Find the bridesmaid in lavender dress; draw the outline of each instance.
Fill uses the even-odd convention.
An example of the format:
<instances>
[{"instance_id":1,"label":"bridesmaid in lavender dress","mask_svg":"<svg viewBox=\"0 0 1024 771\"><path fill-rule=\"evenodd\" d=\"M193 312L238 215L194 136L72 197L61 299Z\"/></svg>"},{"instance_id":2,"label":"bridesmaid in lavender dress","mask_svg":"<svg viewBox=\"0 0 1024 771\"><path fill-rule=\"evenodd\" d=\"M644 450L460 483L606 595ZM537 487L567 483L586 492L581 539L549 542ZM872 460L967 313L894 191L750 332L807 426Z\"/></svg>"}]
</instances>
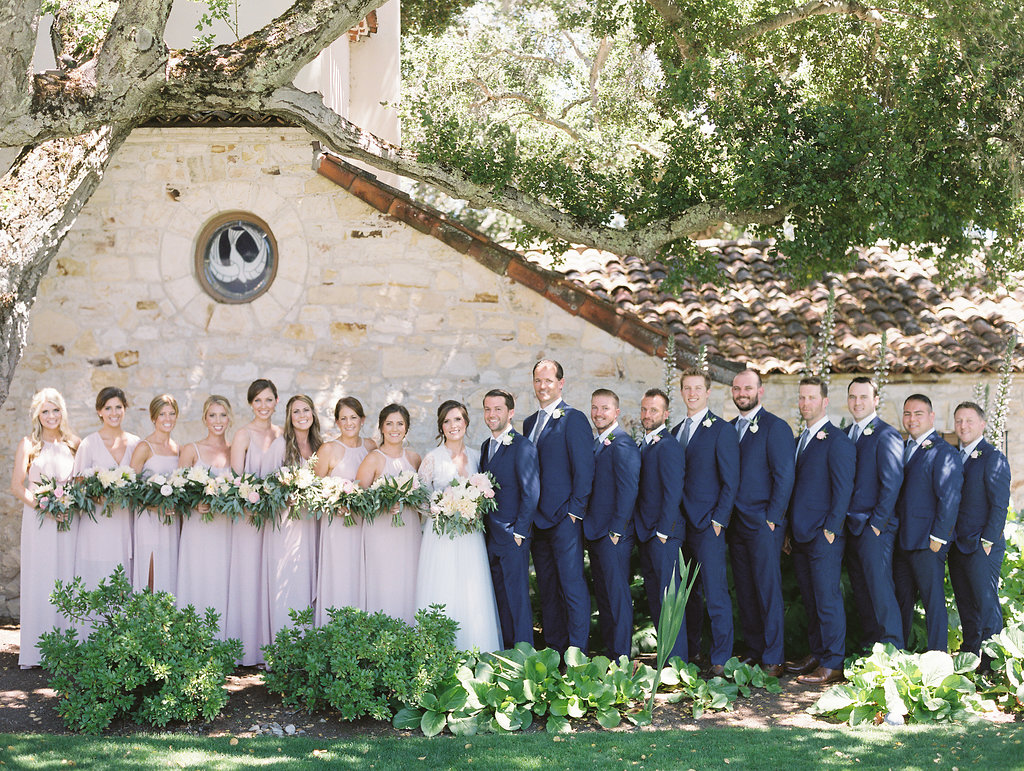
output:
<instances>
[{"instance_id":1,"label":"bridesmaid in lavender dress","mask_svg":"<svg viewBox=\"0 0 1024 771\"><path fill-rule=\"evenodd\" d=\"M243 657L240 663L246 666L261 664L263 659L260 649L264 636L260 633L266 616L261 617L260 590L262 583L262 550L263 534L248 521L240 519L232 524L231 549L229 560L228 607L224 626L227 637L240 639L243 644ZM253 411L253 420L237 431L231 443L231 467L236 474L249 473L260 476L264 456L272 443L282 435L282 429L270 423L278 401L278 389L269 379L258 379L249 384L247 400Z\"/></svg>"},{"instance_id":2,"label":"bridesmaid in lavender dress","mask_svg":"<svg viewBox=\"0 0 1024 771\"><path fill-rule=\"evenodd\" d=\"M137 514L134 525L132 586L137 591L144 590L174 592L177 584L178 554L181 522L178 514L171 514L171 522L166 525L154 511L144 511ZM147 479L156 475L167 477L177 469L179 460L179 448L170 435L176 424L179 412L177 401L169 393L154 397L149 406L149 413L155 430L135 448L131 458L131 466L139 477Z\"/></svg>"},{"instance_id":3,"label":"bridesmaid in lavender dress","mask_svg":"<svg viewBox=\"0 0 1024 771\"><path fill-rule=\"evenodd\" d=\"M391 512L380 512L372 523L363 523L363 591L368 612L380 611L410 623L415 621L415 585L421 537L420 517L413 509L405 507L402 513L403 527L393 527ZM408 410L402 405L390 404L380 412L378 426L382 439L381 447L369 453L357 469L357 480L361 487L368 488L380 477L394 477L419 468L421 456L403 447L410 423Z\"/></svg>"},{"instance_id":4,"label":"bridesmaid in lavender dress","mask_svg":"<svg viewBox=\"0 0 1024 771\"><path fill-rule=\"evenodd\" d=\"M290 508L277 513L275 522L264 526L262 604L267 623L262 630L265 645L271 643L278 631L290 625L289 610L303 610L313 605L316 587L316 565L318 522L304 509ZM262 476L269 476L282 467L305 467L322 445L319 420L311 398L301 394L290 398L286 406L286 422L283 435L273 442L264 457L261 467Z\"/></svg>"},{"instance_id":5,"label":"bridesmaid in lavender dress","mask_svg":"<svg viewBox=\"0 0 1024 771\"><path fill-rule=\"evenodd\" d=\"M433 604L444 604L446 615L459 623L455 645L461 650L495 651L501 649L497 608L483 531L458 535L440 534L433 530L433 520L428 520L423 536L416 583L416 608L426 608ZM426 454L419 468L419 475L423 483L433 491L444 490L455 479L465 480L478 471L479 454L475 449L465 446L465 437L469 422L468 411L464 404L448 399L438 409L438 431L443 444Z\"/></svg>"},{"instance_id":6,"label":"bridesmaid in lavender dress","mask_svg":"<svg viewBox=\"0 0 1024 771\"><path fill-rule=\"evenodd\" d=\"M350 526L344 526L343 518L339 514L329 523L327 517L321 518L317 580L315 624L319 626L329 621L328 609L346 607L365 608L365 601L361 594L362 556L362 521ZM360 463L377 446L373 440L362 438L360 434L365 421L365 414L361 403L355 397L342 397L335 405L335 423L340 432L340 437L322 445L318 453L316 472L319 476L354 480Z\"/></svg>"},{"instance_id":7,"label":"bridesmaid in lavender dress","mask_svg":"<svg viewBox=\"0 0 1024 771\"><path fill-rule=\"evenodd\" d=\"M86 587L90 589L97 587L100 581L110 575L119 564L123 565L129 579L132 574L132 517L127 508L115 508L108 518L97 513L94 520L88 517L80 518L75 555L75 575L82 577ZM94 469L111 469L128 466L135 448L140 441L139 437L123 430L122 423L128 403L124 391L116 387L106 387L100 391L96 399L96 411L102 423L100 430L83 438L76 454L73 473L76 477Z\"/></svg>"},{"instance_id":8,"label":"bridesmaid in lavender dress","mask_svg":"<svg viewBox=\"0 0 1024 771\"><path fill-rule=\"evenodd\" d=\"M208 523L201 517L209 511L209 504L201 504L182 524L179 552L176 598L179 608L192 605L201 613L207 608L213 608L219 615L219 639L226 639L225 623L228 600L229 561L231 537L231 520L219 514ZM210 395L203 405L203 421L208 431L206 439L186 445L180 453L180 467L201 466L215 476L230 473L230 449L225 436L231 420L231 405L227 398L219 395Z\"/></svg>"},{"instance_id":9,"label":"bridesmaid in lavender dress","mask_svg":"<svg viewBox=\"0 0 1024 771\"><path fill-rule=\"evenodd\" d=\"M70 531L58 532L56 520L48 517L40 523L34 490L43 475L65 483L71 478L75 451L80 441L68 427L66 405L61 394L53 388L44 388L33 396L31 404L32 433L21 440L16 450L11 487L13 494L24 504L21 527L20 616L20 644L19 663L22 669L39 665L41 656L36 644L41 634L55 627L63 629L69 625L48 601L56 580L67 581L73 577L74 550L78 522L72 519Z\"/></svg>"}]
</instances>

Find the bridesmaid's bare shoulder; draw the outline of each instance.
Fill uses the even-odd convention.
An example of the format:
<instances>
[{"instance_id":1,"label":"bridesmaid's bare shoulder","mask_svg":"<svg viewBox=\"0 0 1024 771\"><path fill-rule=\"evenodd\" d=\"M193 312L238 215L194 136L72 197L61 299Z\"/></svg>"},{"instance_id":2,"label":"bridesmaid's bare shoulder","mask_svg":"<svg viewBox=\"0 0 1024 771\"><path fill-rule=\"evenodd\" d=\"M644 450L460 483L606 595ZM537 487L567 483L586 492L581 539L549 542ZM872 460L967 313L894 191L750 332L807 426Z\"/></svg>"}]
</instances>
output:
<instances>
[{"instance_id":1,"label":"bridesmaid's bare shoulder","mask_svg":"<svg viewBox=\"0 0 1024 771\"><path fill-rule=\"evenodd\" d=\"M369 454L378 448L376 441L371 438L365 438L363 441L363 446Z\"/></svg>"},{"instance_id":2,"label":"bridesmaid's bare shoulder","mask_svg":"<svg viewBox=\"0 0 1024 771\"><path fill-rule=\"evenodd\" d=\"M72 434L67 441L69 447L74 454L78 449L81 444L82 440L78 435Z\"/></svg>"}]
</instances>

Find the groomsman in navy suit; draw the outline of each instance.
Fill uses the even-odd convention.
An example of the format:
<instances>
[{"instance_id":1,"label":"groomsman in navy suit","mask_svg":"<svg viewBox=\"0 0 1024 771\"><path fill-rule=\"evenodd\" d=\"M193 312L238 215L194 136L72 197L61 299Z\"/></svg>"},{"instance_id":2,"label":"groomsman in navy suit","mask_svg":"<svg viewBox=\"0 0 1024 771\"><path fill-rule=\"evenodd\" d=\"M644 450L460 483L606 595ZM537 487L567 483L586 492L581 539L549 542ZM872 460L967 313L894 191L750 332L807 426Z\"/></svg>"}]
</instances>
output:
<instances>
[{"instance_id":1,"label":"groomsman in navy suit","mask_svg":"<svg viewBox=\"0 0 1024 771\"><path fill-rule=\"evenodd\" d=\"M954 423L960 446L960 454L964 467L964 479L954 540L949 552L949 574L960 617L963 635L962 649L979 655L982 642L1003 629L1003 621L998 595L998 585L1005 548L1004 530L1010 491L1010 469L1005 455L984 439L986 425L985 414L980 406L972 402L962 402L954 411Z\"/></svg>"},{"instance_id":2,"label":"groomsman in navy suit","mask_svg":"<svg viewBox=\"0 0 1024 771\"><path fill-rule=\"evenodd\" d=\"M909 642L916 591L920 593L925 612L928 650L948 650L948 620L944 590L945 564L950 542L953 538L963 485L963 466L957 451L934 430L935 417L930 399L922 394L912 394L904 402L903 426L910 436L904 451L904 480L895 510L899 523L894 569L897 599L901 610L904 640Z\"/></svg>"},{"instance_id":3,"label":"groomsman in navy suit","mask_svg":"<svg viewBox=\"0 0 1024 771\"><path fill-rule=\"evenodd\" d=\"M855 422L846 431L855 445L857 456L854 489L846 522L848 533L846 557L853 595L862 626L862 644L868 648L876 642L892 643L896 648L905 648L899 605L896 600L892 568L897 526L895 507L903 479L903 443L899 432L876 415L879 399L874 381L867 377L855 377L848 386L847 404Z\"/></svg>"},{"instance_id":4,"label":"groomsman in navy suit","mask_svg":"<svg viewBox=\"0 0 1024 771\"><path fill-rule=\"evenodd\" d=\"M639 491L634 519L641 571L651 617L656 627L661 613L663 595L674 575L677 588L680 584L678 558L685 534L685 521L681 512L685 458L682 448L666 427L669 410L669 397L659 389L649 389L641 400L641 421L645 434L641 442L641 466ZM687 661L687 639L685 627L682 623L669 655Z\"/></svg>"},{"instance_id":5,"label":"groomsman in navy suit","mask_svg":"<svg viewBox=\"0 0 1024 771\"><path fill-rule=\"evenodd\" d=\"M700 651L700 634L706 605L711 627L710 657L713 675L721 675L733 649L733 616L727 576L727 556L725 530L730 521L739 483L740 451L736 432L726 421L709 411L708 405L711 377L699 369L690 369L681 374L680 389L688 416L672 430L685 452L682 508L687 521L686 553L699 564L698 591L687 606L688 648L693 657Z\"/></svg>"},{"instance_id":6,"label":"groomsman in navy suit","mask_svg":"<svg viewBox=\"0 0 1024 771\"><path fill-rule=\"evenodd\" d=\"M784 604L781 582L781 552L785 536L786 515L794 479L793 431L785 421L764 409L761 403L764 391L760 373L747 369L734 376L732 384L732 399L740 414L734 422L739 440L740 458L740 478L730 530L730 553L740 619L748 651L749 663L760 664L769 675L777 677L783 675L784 651Z\"/></svg>"},{"instance_id":7,"label":"groomsman in navy suit","mask_svg":"<svg viewBox=\"0 0 1024 771\"><path fill-rule=\"evenodd\" d=\"M641 462L639 449L628 433L619 426L618 419L620 413L619 398L612 390L598 389L592 393L591 420L598 434L594 443L595 465L594 483L583 525L601 631L605 647L614 659L631 654L633 610L630 586L631 582L630 559L634 541L633 511L637 497Z\"/></svg>"},{"instance_id":8,"label":"groomsman in navy suit","mask_svg":"<svg viewBox=\"0 0 1024 771\"><path fill-rule=\"evenodd\" d=\"M585 415L560 399L565 383L562 366L557 361L541 360L533 368L533 385L540 409L524 420L524 432L537 447L541 479L541 492L531 549L536 573L544 637L548 646L563 652L570 646L587 651L590 620L590 598L584 574L582 518L586 512L594 477L593 435Z\"/></svg>"},{"instance_id":9,"label":"groomsman in navy suit","mask_svg":"<svg viewBox=\"0 0 1024 771\"><path fill-rule=\"evenodd\" d=\"M529 554L532 524L536 516L540 490L539 472L536 448L528 439L515 431L511 424L514 413L514 398L507 391L495 389L488 392L483 399L484 421L493 435L481 445L480 471L492 473L498 486L495 492L497 509L486 517L486 543L505 650L512 647L517 642L534 643L532 616L529 595Z\"/></svg>"},{"instance_id":10,"label":"groomsman in navy suit","mask_svg":"<svg viewBox=\"0 0 1024 771\"><path fill-rule=\"evenodd\" d=\"M825 684L843 680L846 622L841 585L841 573L844 539L844 527L853 488L856 459L856 449L844 432L830 422L827 413L827 384L817 377L806 377L799 382L798 408L806 426L796 443L796 466L794 487L789 509L791 546L795 571L808 618L808 635L811 653L802 660L785 663L786 671L799 675L798 681L809 684Z\"/></svg>"}]
</instances>

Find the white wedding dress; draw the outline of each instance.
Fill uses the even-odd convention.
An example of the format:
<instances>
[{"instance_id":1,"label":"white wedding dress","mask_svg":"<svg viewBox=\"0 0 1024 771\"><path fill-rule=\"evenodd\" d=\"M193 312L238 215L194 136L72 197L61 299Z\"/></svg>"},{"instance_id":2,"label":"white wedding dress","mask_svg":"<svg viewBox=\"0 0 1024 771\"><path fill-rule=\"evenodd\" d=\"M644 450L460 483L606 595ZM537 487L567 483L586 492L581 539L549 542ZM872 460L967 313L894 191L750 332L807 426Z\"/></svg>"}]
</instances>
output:
<instances>
[{"instance_id":1,"label":"white wedding dress","mask_svg":"<svg viewBox=\"0 0 1024 771\"><path fill-rule=\"evenodd\" d=\"M455 645L461 650L477 648L481 651L496 651L501 649L497 609L483 532L478 532L452 537L435 533L432 520L428 520L422 537L416 587L416 608L425 608L432 604L445 604L445 614L459 623ZM448 450L443 444L425 456L418 472L422 482L433 491L444 489L460 473ZM468 473L476 473L478 469L478 453L467 446Z\"/></svg>"}]
</instances>

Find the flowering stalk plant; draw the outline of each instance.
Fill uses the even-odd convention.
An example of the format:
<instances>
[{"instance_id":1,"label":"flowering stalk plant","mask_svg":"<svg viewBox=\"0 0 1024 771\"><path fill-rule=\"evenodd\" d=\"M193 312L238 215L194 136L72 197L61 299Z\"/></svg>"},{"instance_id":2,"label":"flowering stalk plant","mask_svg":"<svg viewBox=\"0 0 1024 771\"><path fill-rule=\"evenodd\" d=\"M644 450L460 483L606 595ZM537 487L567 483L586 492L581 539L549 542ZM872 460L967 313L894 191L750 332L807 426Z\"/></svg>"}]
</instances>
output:
<instances>
[{"instance_id":1,"label":"flowering stalk plant","mask_svg":"<svg viewBox=\"0 0 1024 771\"><path fill-rule=\"evenodd\" d=\"M434 532L440 535L446 534L451 538L469 533L484 531L485 515L496 510L495 490L498 486L490 472L473 474L466 480L454 479L449 486L432 494L430 506Z\"/></svg>"}]
</instances>

